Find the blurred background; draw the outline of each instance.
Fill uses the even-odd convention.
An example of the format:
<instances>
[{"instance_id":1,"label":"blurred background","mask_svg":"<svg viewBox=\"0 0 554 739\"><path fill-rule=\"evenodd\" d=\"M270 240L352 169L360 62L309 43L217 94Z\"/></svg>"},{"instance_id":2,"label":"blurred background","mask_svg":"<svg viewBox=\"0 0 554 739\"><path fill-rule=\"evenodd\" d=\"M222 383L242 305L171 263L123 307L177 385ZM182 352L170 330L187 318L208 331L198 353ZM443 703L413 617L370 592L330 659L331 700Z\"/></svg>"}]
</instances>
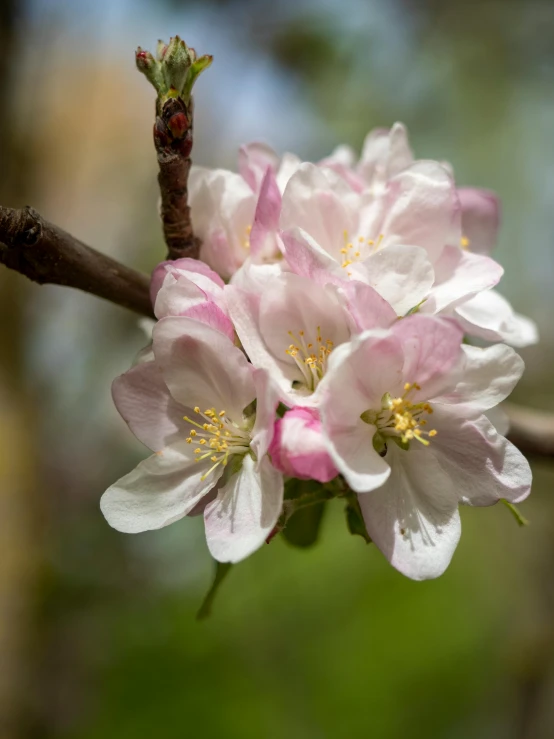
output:
<instances>
[{"instance_id":1,"label":"blurred background","mask_svg":"<svg viewBox=\"0 0 554 739\"><path fill-rule=\"evenodd\" d=\"M520 530L505 508L462 510L464 535L449 571L436 582L412 583L393 570L375 548L346 533L340 502L328 508L319 545L303 552L278 539L232 571L219 594L212 618L200 624L193 618L213 574L200 519L186 519L160 531L127 537L108 528L97 506L104 489L146 455L111 405L110 384L146 341L135 316L90 296L56 287L39 287L0 269L0 736L4 739L124 739L198 737L204 739L481 738L550 739L554 734L554 464L534 464L534 493L521 509L532 525ZM405 121L418 157L450 160L460 184L490 187L501 194L505 214L497 257L507 270L500 291L541 326L542 344L522 352L528 367L514 400L554 411L554 145L554 3L544 0L280 0L197 0L0 0L0 203L11 206L31 205L78 238L147 272L165 255L157 214L156 160L151 140L154 91L134 69L134 49L178 33L201 53L213 53L214 64L197 85L194 161L202 165L235 168L238 144L257 138L316 161L342 141L359 148L369 128Z\"/></svg>"}]
</instances>

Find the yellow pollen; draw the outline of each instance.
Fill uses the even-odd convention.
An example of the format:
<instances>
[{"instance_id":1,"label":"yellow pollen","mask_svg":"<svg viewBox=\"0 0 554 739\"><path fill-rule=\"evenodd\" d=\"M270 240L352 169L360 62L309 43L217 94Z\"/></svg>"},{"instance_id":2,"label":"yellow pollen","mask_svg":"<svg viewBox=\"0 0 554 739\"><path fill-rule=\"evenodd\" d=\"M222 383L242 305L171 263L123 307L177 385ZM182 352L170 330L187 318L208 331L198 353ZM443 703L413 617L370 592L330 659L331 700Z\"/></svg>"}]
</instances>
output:
<instances>
[{"instance_id":1,"label":"yellow pollen","mask_svg":"<svg viewBox=\"0 0 554 739\"><path fill-rule=\"evenodd\" d=\"M284 352L293 359L296 365L301 371L303 378L302 384L312 391L315 389L325 373L328 356L334 348L334 342L330 339L323 339L320 325L316 330L315 341L306 341L305 338L306 333L303 329L299 331L297 336L291 331L286 332L295 342L288 345Z\"/></svg>"},{"instance_id":2,"label":"yellow pollen","mask_svg":"<svg viewBox=\"0 0 554 739\"><path fill-rule=\"evenodd\" d=\"M197 405L196 407L193 408L195 409L193 409L195 413L200 413L200 409Z\"/></svg>"},{"instance_id":3,"label":"yellow pollen","mask_svg":"<svg viewBox=\"0 0 554 739\"><path fill-rule=\"evenodd\" d=\"M434 429L428 432L424 428L427 424L427 419L422 418L422 414L430 414L433 410L428 402L419 402L411 399L411 393L421 390L420 384L406 382L403 387L403 396L392 398L388 392L383 397L380 411L368 411L371 417L375 419L375 423L381 435L385 437L390 436L399 437L402 443L407 444L410 440L415 440L426 446L430 445L427 437L434 437L438 432Z\"/></svg>"},{"instance_id":4,"label":"yellow pollen","mask_svg":"<svg viewBox=\"0 0 554 739\"><path fill-rule=\"evenodd\" d=\"M470 245L470 241L467 237L463 236L462 236L460 241L460 245L462 249L468 249L469 245Z\"/></svg>"}]
</instances>

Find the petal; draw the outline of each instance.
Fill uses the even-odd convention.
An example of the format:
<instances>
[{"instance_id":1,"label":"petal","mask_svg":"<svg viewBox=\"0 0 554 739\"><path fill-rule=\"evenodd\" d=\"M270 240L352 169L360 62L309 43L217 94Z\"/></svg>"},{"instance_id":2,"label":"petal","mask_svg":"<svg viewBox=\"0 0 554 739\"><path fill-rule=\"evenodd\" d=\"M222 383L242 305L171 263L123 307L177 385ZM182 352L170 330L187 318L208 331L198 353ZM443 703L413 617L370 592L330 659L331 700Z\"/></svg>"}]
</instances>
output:
<instances>
[{"instance_id":1,"label":"petal","mask_svg":"<svg viewBox=\"0 0 554 739\"><path fill-rule=\"evenodd\" d=\"M356 280L352 280L344 283L342 287L338 289L338 293L344 297L348 311L352 319L355 330L357 332L379 328L387 328L395 322L397 317L396 312L388 302L373 288L368 285Z\"/></svg>"},{"instance_id":2,"label":"petal","mask_svg":"<svg viewBox=\"0 0 554 739\"><path fill-rule=\"evenodd\" d=\"M264 176L269 168L275 173L279 166L279 157L271 147L261 142L255 142L240 147L238 161L238 169L241 176L248 184L253 192L258 193L260 189Z\"/></svg>"},{"instance_id":3,"label":"petal","mask_svg":"<svg viewBox=\"0 0 554 739\"><path fill-rule=\"evenodd\" d=\"M424 249L415 246L393 245L378 250L362 263L367 271L367 281L394 309L398 315L402 316L425 300L429 294L435 278L433 268Z\"/></svg>"},{"instance_id":4,"label":"petal","mask_svg":"<svg viewBox=\"0 0 554 739\"><path fill-rule=\"evenodd\" d=\"M165 383L159 366L152 361L147 361L136 365L128 371L114 380L112 387L113 400L119 412L137 438L153 451L159 451L183 434L183 416L186 412L185 408L173 400Z\"/></svg>"},{"instance_id":5,"label":"petal","mask_svg":"<svg viewBox=\"0 0 554 739\"><path fill-rule=\"evenodd\" d=\"M276 524L282 508L283 498L283 475L272 467L267 456L257 470L254 460L248 455L244 458L241 470L233 476L220 491L216 500L207 505L204 514L207 543L212 556L219 562L237 562L245 558L262 546Z\"/></svg>"},{"instance_id":6,"label":"petal","mask_svg":"<svg viewBox=\"0 0 554 739\"><path fill-rule=\"evenodd\" d=\"M366 333L350 344L336 350L331 355L328 372L321 384L321 410L322 429L328 444L329 453L338 470L344 475L349 485L357 492L370 491L381 485L390 473L389 466L373 448L373 437L376 430L375 426L366 423L359 417L366 409L377 410L381 407L381 399L384 393L394 391L402 382L403 351L400 343L392 336L382 336Z\"/></svg>"},{"instance_id":7,"label":"petal","mask_svg":"<svg viewBox=\"0 0 554 739\"><path fill-rule=\"evenodd\" d=\"M322 284L331 283L341 285L344 280L344 272L337 261L318 245L311 236L301 229L295 228L281 233L287 262L292 272Z\"/></svg>"},{"instance_id":8,"label":"petal","mask_svg":"<svg viewBox=\"0 0 554 739\"><path fill-rule=\"evenodd\" d=\"M400 123L395 123L390 131L386 129L376 129L368 134L364 142L358 170L368 184L383 185L386 181L412 164L414 159L408 140L407 131L404 125Z\"/></svg>"},{"instance_id":9,"label":"petal","mask_svg":"<svg viewBox=\"0 0 554 739\"><path fill-rule=\"evenodd\" d=\"M390 443L386 458L391 467L390 477L381 488L358 497L368 534L393 566L405 575L415 580L423 580L438 577L448 567L460 537L461 528L456 496L452 493L452 480L435 458L427 453L427 448L403 450Z\"/></svg>"},{"instance_id":10,"label":"petal","mask_svg":"<svg viewBox=\"0 0 554 739\"><path fill-rule=\"evenodd\" d=\"M279 226L279 220L281 209L281 195L272 169L268 168L262 181L254 218L254 221L250 235L250 253L253 260L257 261L281 255L277 245L276 237Z\"/></svg>"},{"instance_id":11,"label":"petal","mask_svg":"<svg viewBox=\"0 0 554 739\"><path fill-rule=\"evenodd\" d=\"M476 295L469 301L457 307L455 315L467 333L489 341L504 341L515 347L524 347L537 343L539 338L536 324L530 319L514 312L509 302L494 290L488 290Z\"/></svg>"},{"instance_id":12,"label":"petal","mask_svg":"<svg viewBox=\"0 0 554 739\"><path fill-rule=\"evenodd\" d=\"M483 348L466 345L462 345L462 362L459 381L451 391L442 396L435 398L434 402L447 405L456 405L456 408L470 414L481 413L496 406L510 394L524 372L524 362L513 349L505 345L498 344L487 348Z\"/></svg>"},{"instance_id":13,"label":"petal","mask_svg":"<svg viewBox=\"0 0 554 739\"><path fill-rule=\"evenodd\" d=\"M418 161L392 178L387 184L382 203L382 216L380 224L375 223L374 227L387 238L387 243L398 243L419 246L426 250L431 261L436 261L448 241L459 209L459 204L453 182L447 171L438 162Z\"/></svg>"},{"instance_id":14,"label":"petal","mask_svg":"<svg viewBox=\"0 0 554 739\"><path fill-rule=\"evenodd\" d=\"M473 253L489 255L496 244L500 218L500 205L498 197L495 193L487 190L474 188L458 188L457 192L461 207L462 215L462 234L469 241L468 247Z\"/></svg>"},{"instance_id":15,"label":"petal","mask_svg":"<svg viewBox=\"0 0 554 739\"><path fill-rule=\"evenodd\" d=\"M160 319L167 316L184 315L188 309L202 303L206 303L208 299L206 293L194 283L190 280L182 276L176 278L169 273L157 293L154 305L154 312L157 318Z\"/></svg>"},{"instance_id":16,"label":"petal","mask_svg":"<svg viewBox=\"0 0 554 739\"><path fill-rule=\"evenodd\" d=\"M242 420L243 409L255 398L255 392L251 367L242 351L220 332L189 317L168 317L159 321L153 332L153 344L156 361L160 363L165 381L174 399L188 407L202 406L202 410L213 407L218 411L225 410L231 419Z\"/></svg>"},{"instance_id":17,"label":"petal","mask_svg":"<svg viewBox=\"0 0 554 739\"><path fill-rule=\"evenodd\" d=\"M221 467L203 478L209 468L209 463L195 463L192 447L183 440L144 460L130 473L122 478L108 489L101 498L100 507L108 522L113 528L126 533L134 533L161 528L176 521L189 513L208 492L213 488L221 474Z\"/></svg>"},{"instance_id":18,"label":"petal","mask_svg":"<svg viewBox=\"0 0 554 739\"><path fill-rule=\"evenodd\" d=\"M273 437L276 412L279 401L279 391L268 372L261 369L255 369L253 376L254 382L256 389L256 419L252 434L252 441L251 446L257 458L259 466L266 454Z\"/></svg>"},{"instance_id":19,"label":"petal","mask_svg":"<svg viewBox=\"0 0 554 739\"><path fill-rule=\"evenodd\" d=\"M402 345L404 354L403 376L407 382L420 384L424 399L430 399L443 392L445 387L450 388L456 379L452 371L460 362L462 334L455 322L451 320L416 314L403 319L393 326L392 333Z\"/></svg>"},{"instance_id":20,"label":"petal","mask_svg":"<svg viewBox=\"0 0 554 739\"><path fill-rule=\"evenodd\" d=\"M280 224L283 231L293 228L301 228L326 252L336 259L340 259L340 250L344 243L344 232L353 233L354 217L353 211L347 207L345 201L336 190L340 182L345 194L349 189L342 179L329 170L322 169L312 164L304 163L290 179L284 192Z\"/></svg>"},{"instance_id":21,"label":"petal","mask_svg":"<svg viewBox=\"0 0 554 739\"><path fill-rule=\"evenodd\" d=\"M183 315L196 320L213 328L224 334L229 339L234 342L235 336L235 332L234 327L230 319L217 305L212 302L206 302L187 309Z\"/></svg>"},{"instance_id":22,"label":"petal","mask_svg":"<svg viewBox=\"0 0 554 739\"><path fill-rule=\"evenodd\" d=\"M435 283L423 310L436 313L453 308L458 304L482 291L490 288L497 284L503 275L503 268L491 258L463 250L458 247L446 246L434 266L435 274Z\"/></svg>"},{"instance_id":23,"label":"petal","mask_svg":"<svg viewBox=\"0 0 554 739\"><path fill-rule=\"evenodd\" d=\"M513 502L521 502L529 495L532 478L532 474L528 462L515 446L498 433L490 421L483 415L476 420L469 420L458 414L437 407L432 423L437 429L437 435L426 450L435 457L437 464L449 475L459 501L472 506L489 506L504 498Z\"/></svg>"},{"instance_id":24,"label":"petal","mask_svg":"<svg viewBox=\"0 0 554 739\"><path fill-rule=\"evenodd\" d=\"M157 265L152 274L151 283L151 296L153 304L155 303L155 298L165 279L168 274L172 274L176 280L181 276L187 277L197 284L206 292L210 292L209 287L210 283L223 289L224 283L217 273L210 269L206 264L199 260L188 258L182 258L176 260L164 261Z\"/></svg>"}]
</instances>

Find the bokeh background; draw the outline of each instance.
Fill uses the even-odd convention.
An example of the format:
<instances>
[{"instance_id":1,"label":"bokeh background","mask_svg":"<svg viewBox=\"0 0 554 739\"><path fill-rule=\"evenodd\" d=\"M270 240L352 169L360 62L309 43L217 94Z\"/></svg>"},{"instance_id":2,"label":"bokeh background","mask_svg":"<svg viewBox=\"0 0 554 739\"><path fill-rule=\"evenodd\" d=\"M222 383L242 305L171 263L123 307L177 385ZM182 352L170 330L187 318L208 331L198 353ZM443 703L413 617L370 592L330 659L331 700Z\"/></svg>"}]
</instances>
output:
<instances>
[{"instance_id":1,"label":"bokeh background","mask_svg":"<svg viewBox=\"0 0 554 739\"><path fill-rule=\"evenodd\" d=\"M534 494L521 508L532 524L520 530L505 508L462 510L464 535L449 571L436 582L412 583L393 570L375 548L347 534L340 503L329 506L318 546L304 552L278 539L229 573L210 620L198 624L194 617L213 573L199 519L186 519L158 532L126 537L108 528L97 507L102 491L146 454L111 406L110 384L146 341L135 316L85 294L54 287L41 288L2 268L0 275L0 732L1 739L138 739L191 737L222 739L552 738L554 729L554 464L534 464ZM201 53L213 53L215 62L197 86L194 160L201 165L235 167L238 144L258 138L308 159L319 159L341 141L359 148L369 128L405 121L417 156L451 161L460 184L492 187L503 197L504 218L497 258L507 268L501 291L541 326L542 344L523 351L528 369L513 398L534 407L554 410L554 3L544 0L283 0L279 1L1 0L0 5L0 203L12 206L30 205L83 240L147 272L165 255L157 215L156 163L151 140L154 92L134 68L134 48L179 33Z\"/></svg>"}]
</instances>

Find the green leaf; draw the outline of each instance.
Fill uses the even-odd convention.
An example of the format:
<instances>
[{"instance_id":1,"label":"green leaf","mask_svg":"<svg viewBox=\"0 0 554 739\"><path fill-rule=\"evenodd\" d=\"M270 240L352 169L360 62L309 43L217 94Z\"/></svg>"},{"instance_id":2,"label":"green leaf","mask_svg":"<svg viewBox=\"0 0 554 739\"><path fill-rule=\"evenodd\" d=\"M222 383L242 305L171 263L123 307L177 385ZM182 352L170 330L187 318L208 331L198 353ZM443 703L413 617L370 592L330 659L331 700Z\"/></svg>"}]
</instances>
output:
<instances>
[{"instance_id":1,"label":"green leaf","mask_svg":"<svg viewBox=\"0 0 554 739\"><path fill-rule=\"evenodd\" d=\"M524 517L517 508L514 504L505 499L501 499L501 502L506 506L513 516L519 526L523 527L529 525L529 520Z\"/></svg>"},{"instance_id":2,"label":"green leaf","mask_svg":"<svg viewBox=\"0 0 554 739\"><path fill-rule=\"evenodd\" d=\"M213 582L204 599L201 606L196 615L197 620L202 620L207 618L211 615L213 603L216 595L223 581L232 567L232 563L225 563L215 562L216 567Z\"/></svg>"},{"instance_id":3,"label":"green leaf","mask_svg":"<svg viewBox=\"0 0 554 739\"><path fill-rule=\"evenodd\" d=\"M317 542L323 517L325 511L326 503L322 502L298 510L288 520L282 533L287 542L296 547L305 548L312 546Z\"/></svg>"},{"instance_id":4,"label":"green leaf","mask_svg":"<svg viewBox=\"0 0 554 739\"><path fill-rule=\"evenodd\" d=\"M365 525L357 499L355 496L351 496L345 509L346 521L349 532L353 535L361 536L368 545L372 541L367 532Z\"/></svg>"},{"instance_id":5,"label":"green leaf","mask_svg":"<svg viewBox=\"0 0 554 739\"><path fill-rule=\"evenodd\" d=\"M295 478L291 478L286 481L284 491L284 500L291 500L299 498L303 496L312 495L316 494L322 487L321 483L311 480L302 480Z\"/></svg>"}]
</instances>

